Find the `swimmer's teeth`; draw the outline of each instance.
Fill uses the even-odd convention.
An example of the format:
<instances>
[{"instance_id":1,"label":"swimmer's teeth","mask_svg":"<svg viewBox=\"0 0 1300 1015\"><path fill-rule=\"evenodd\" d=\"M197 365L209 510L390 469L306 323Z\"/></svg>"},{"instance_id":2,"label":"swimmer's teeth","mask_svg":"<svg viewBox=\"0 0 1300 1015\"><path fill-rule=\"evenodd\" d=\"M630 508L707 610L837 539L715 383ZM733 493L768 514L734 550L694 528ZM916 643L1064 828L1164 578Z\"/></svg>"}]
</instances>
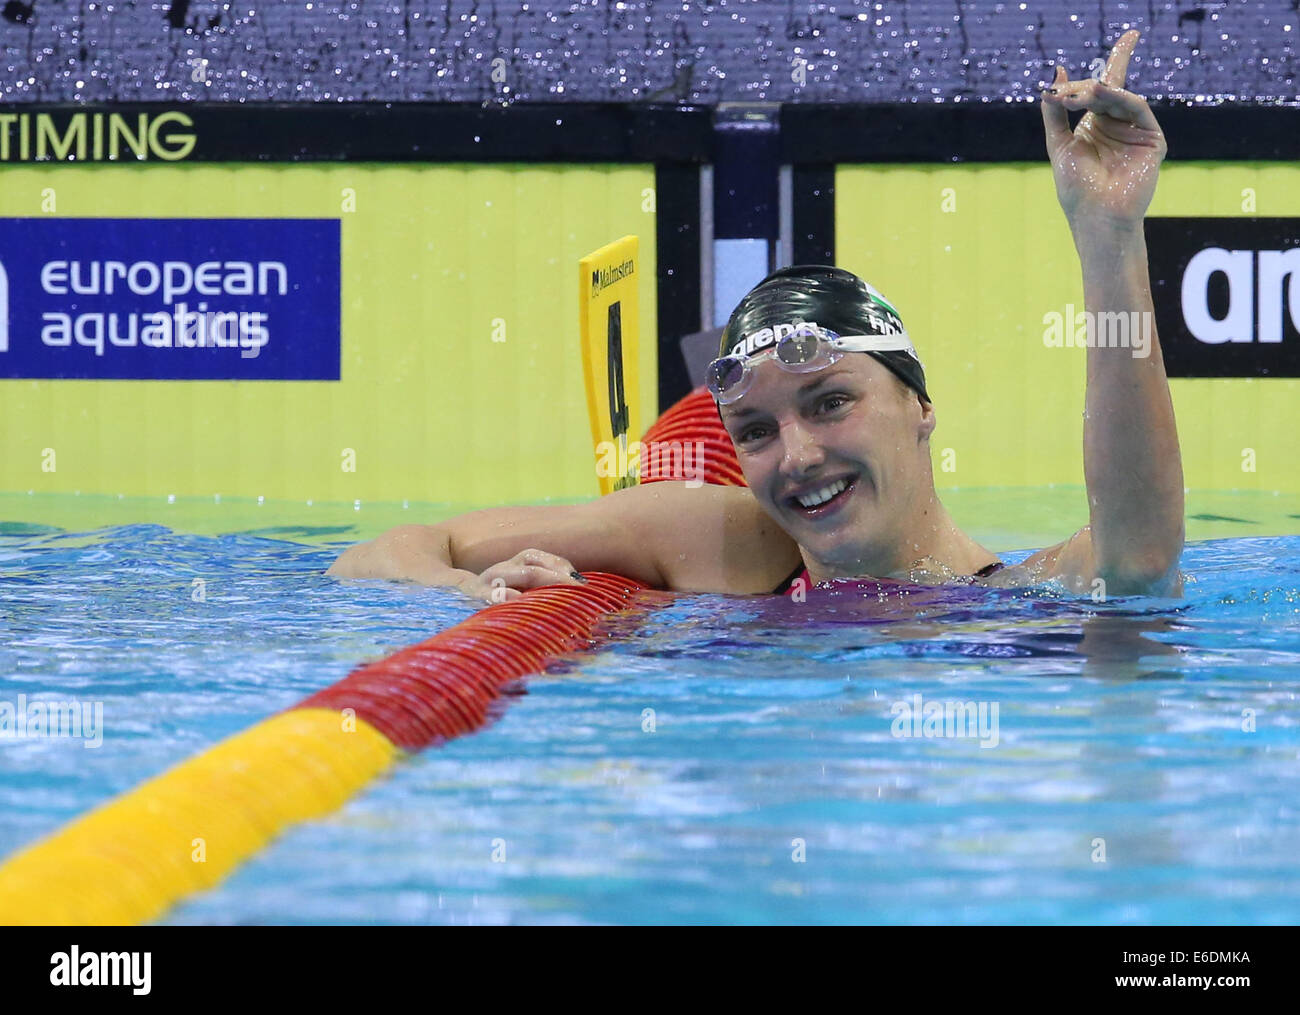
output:
<instances>
[{"instance_id":1,"label":"swimmer's teeth","mask_svg":"<svg viewBox=\"0 0 1300 1015\"><path fill-rule=\"evenodd\" d=\"M843 479L809 495L797 498L799 504L805 508L811 508L819 505L827 501L849 486L848 479Z\"/></svg>"}]
</instances>

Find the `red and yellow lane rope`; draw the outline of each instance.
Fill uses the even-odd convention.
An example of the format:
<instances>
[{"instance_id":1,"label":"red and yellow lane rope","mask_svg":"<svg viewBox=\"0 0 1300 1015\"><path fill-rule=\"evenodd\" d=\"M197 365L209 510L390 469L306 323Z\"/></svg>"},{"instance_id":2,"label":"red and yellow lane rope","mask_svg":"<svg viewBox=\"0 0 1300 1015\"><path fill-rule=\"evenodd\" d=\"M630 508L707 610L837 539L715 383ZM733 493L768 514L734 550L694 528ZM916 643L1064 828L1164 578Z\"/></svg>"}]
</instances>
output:
<instances>
[{"instance_id":1,"label":"red and yellow lane rope","mask_svg":"<svg viewBox=\"0 0 1300 1015\"><path fill-rule=\"evenodd\" d=\"M408 753L477 729L487 722L507 686L564 653L588 646L601 616L625 608L643 584L614 575L589 572L587 586L553 586L534 590L511 602L491 606L438 635L352 672L348 677L105 804L10 858L0 869L0 924L126 925L155 919L188 895L212 887L289 826L330 813Z\"/></svg>"}]
</instances>

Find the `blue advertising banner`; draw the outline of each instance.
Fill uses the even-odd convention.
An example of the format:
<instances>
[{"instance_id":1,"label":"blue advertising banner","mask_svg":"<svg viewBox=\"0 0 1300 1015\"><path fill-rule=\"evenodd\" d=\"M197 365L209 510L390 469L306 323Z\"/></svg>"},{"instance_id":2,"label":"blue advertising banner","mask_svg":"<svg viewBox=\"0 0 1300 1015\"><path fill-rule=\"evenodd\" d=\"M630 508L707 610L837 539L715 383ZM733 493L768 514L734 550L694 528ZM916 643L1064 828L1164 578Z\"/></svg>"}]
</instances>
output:
<instances>
[{"instance_id":1,"label":"blue advertising banner","mask_svg":"<svg viewBox=\"0 0 1300 1015\"><path fill-rule=\"evenodd\" d=\"M59 379L256 380L340 380L340 222L336 219L106 219L0 218L0 378Z\"/></svg>"}]
</instances>

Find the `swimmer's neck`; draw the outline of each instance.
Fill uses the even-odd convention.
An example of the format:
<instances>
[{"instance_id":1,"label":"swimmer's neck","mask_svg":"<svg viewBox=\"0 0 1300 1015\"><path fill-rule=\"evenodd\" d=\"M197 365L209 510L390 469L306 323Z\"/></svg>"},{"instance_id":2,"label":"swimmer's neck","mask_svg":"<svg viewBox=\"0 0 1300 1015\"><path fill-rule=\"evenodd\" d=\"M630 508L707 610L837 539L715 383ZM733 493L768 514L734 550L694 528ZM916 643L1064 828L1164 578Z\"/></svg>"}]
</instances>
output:
<instances>
[{"instance_id":1,"label":"swimmer's neck","mask_svg":"<svg viewBox=\"0 0 1300 1015\"><path fill-rule=\"evenodd\" d=\"M932 492L910 516L917 520L902 537L887 544L862 547L854 558L819 561L801 546L801 552L812 585L838 578L896 578L909 579L918 564L927 572L949 572L953 575L970 575L995 559L994 555L958 528L936 495Z\"/></svg>"}]
</instances>

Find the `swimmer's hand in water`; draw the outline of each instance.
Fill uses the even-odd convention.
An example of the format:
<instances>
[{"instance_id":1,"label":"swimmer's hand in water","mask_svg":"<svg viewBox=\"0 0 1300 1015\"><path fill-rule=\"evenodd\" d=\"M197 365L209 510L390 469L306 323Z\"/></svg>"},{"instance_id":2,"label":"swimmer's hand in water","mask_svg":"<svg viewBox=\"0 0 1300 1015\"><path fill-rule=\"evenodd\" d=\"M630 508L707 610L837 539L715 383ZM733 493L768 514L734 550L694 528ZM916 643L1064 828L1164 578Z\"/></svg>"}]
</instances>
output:
<instances>
[{"instance_id":1,"label":"swimmer's hand in water","mask_svg":"<svg viewBox=\"0 0 1300 1015\"><path fill-rule=\"evenodd\" d=\"M1056 66L1054 82L1043 91L1041 106L1047 145L1059 200L1072 229L1130 227L1141 223L1154 194L1159 167L1167 152L1166 139L1145 98L1125 90L1129 62L1140 36L1137 30L1127 31L1116 44L1099 79L1070 81L1064 67ZM1087 110L1074 129L1070 130L1068 112Z\"/></svg>"},{"instance_id":2,"label":"swimmer's hand in water","mask_svg":"<svg viewBox=\"0 0 1300 1015\"><path fill-rule=\"evenodd\" d=\"M524 591L547 585L580 585L586 582L567 559L546 551L530 548L520 552L510 559L491 566L476 576L469 577L456 584L463 592L492 604L512 601L520 597Z\"/></svg>"}]
</instances>

